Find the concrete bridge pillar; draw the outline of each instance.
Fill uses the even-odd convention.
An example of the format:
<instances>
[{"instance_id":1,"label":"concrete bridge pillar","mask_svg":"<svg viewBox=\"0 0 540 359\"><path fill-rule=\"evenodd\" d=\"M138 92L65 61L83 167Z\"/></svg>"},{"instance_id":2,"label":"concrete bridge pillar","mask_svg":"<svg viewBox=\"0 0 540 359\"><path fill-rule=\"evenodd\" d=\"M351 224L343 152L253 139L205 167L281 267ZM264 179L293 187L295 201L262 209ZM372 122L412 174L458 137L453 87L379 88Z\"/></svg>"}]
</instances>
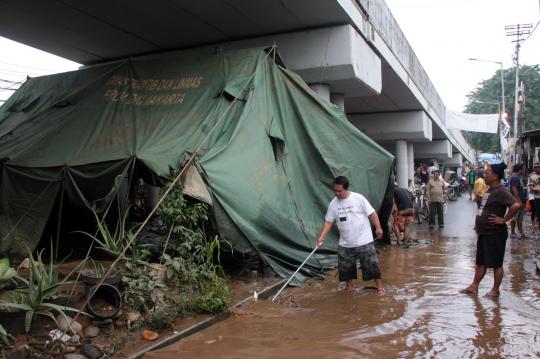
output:
<instances>
[{"instance_id":1,"label":"concrete bridge pillar","mask_svg":"<svg viewBox=\"0 0 540 359\"><path fill-rule=\"evenodd\" d=\"M331 93L330 96L330 101L335 105L345 112L345 107L344 103L345 99L344 94L340 93Z\"/></svg>"},{"instance_id":2,"label":"concrete bridge pillar","mask_svg":"<svg viewBox=\"0 0 540 359\"><path fill-rule=\"evenodd\" d=\"M408 163L407 154L408 150L407 145L407 140L396 140L396 171L397 183L399 187L404 188L408 188L408 182L407 184L408 176Z\"/></svg>"},{"instance_id":3,"label":"concrete bridge pillar","mask_svg":"<svg viewBox=\"0 0 540 359\"><path fill-rule=\"evenodd\" d=\"M309 87L315 92L323 98L328 101L330 101L330 89L329 85L325 84L310 84Z\"/></svg>"},{"instance_id":4,"label":"concrete bridge pillar","mask_svg":"<svg viewBox=\"0 0 540 359\"><path fill-rule=\"evenodd\" d=\"M408 171L408 179L410 184L414 184L414 174L415 170L414 165L414 146L412 142L408 142L407 145L407 151Z\"/></svg>"}]
</instances>

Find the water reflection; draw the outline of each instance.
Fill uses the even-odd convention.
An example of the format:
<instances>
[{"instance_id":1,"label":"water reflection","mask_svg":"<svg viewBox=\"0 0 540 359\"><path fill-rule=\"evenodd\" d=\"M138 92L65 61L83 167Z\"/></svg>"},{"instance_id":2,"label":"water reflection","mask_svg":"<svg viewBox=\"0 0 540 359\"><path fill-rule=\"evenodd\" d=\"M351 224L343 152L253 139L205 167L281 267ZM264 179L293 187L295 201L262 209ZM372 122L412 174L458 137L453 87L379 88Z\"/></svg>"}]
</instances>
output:
<instances>
[{"instance_id":1,"label":"water reflection","mask_svg":"<svg viewBox=\"0 0 540 359\"><path fill-rule=\"evenodd\" d=\"M540 358L540 302L538 298L540 287L534 260L540 241L508 240L505 270L500 299L494 300L481 297L492 287L493 273L489 271L480 287L480 296L459 295L458 290L468 285L474 269L476 239L471 227L476 205L463 199L450 205L445 230L430 231L423 228L417 228L415 235L419 242L407 249L392 247L384 249L379 258L388 295L380 297L360 283L353 295L342 292L333 272L329 273L324 280L314 280L303 287L288 289L276 304L265 301L251 303L234 314L227 320L162 350L149 354L145 358L359 358Z\"/></svg>"}]
</instances>

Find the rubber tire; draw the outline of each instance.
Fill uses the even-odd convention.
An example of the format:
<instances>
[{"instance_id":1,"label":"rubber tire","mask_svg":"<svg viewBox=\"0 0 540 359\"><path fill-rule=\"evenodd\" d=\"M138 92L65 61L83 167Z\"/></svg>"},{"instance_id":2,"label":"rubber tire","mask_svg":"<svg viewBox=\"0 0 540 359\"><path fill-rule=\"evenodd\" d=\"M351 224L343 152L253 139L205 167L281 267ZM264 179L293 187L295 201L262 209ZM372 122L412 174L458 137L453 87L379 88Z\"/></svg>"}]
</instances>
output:
<instances>
[{"instance_id":1,"label":"rubber tire","mask_svg":"<svg viewBox=\"0 0 540 359\"><path fill-rule=\"evenodd\" d=\"M448 200L452 201L456 201L457 200L457 196L455 188L450 188L448 192Z\"/></svg>"}]
</instances>

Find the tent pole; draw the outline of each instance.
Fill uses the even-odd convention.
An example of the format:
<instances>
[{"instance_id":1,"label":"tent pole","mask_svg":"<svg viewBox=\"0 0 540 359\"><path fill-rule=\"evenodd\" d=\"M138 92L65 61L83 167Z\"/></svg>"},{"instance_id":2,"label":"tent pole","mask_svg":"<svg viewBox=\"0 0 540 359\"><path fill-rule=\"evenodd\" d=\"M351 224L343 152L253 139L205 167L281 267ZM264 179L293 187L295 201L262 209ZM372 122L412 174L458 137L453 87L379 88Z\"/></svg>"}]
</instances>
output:
<instances>
[{"instance_id":1,"label":"tent pole","mask_svg":"<svg viewBox=\"0 0 540 359\"><path fill-rule=\"evenodd\" d=\"M60 196L60 200L58 214L57 229L55 245L54 252L54 259L56 263L58 260L59 248L59 244L61 228L61 224L63 208L64 190L65 190L64 177L62 177L62 183L60 191L61 191ZM53 253L50 254L53 255Z\"/></svg>"}]
</instances>

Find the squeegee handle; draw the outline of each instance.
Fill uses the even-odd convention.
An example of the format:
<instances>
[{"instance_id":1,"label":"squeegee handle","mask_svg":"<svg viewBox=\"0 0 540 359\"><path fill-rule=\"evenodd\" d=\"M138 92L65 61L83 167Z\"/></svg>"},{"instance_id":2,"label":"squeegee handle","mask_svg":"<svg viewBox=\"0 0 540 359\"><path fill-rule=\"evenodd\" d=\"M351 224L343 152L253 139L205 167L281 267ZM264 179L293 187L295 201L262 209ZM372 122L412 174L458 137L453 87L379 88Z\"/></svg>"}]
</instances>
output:
<instances>
[{"instance_id":1,"label":"squeegee handle","mask_svg":"<svg viewBox=\"0 0 540 359\"><path fill-rule=\"evenodd\" d=\"M294 277L300 270L319 247L319 246L316 245L314 249L312 251L297 269L291 276L287 281L276 294L272 299L272 302L275 302L276 299L287 286L291 281Z\"/></svg>"}]
</instances>

